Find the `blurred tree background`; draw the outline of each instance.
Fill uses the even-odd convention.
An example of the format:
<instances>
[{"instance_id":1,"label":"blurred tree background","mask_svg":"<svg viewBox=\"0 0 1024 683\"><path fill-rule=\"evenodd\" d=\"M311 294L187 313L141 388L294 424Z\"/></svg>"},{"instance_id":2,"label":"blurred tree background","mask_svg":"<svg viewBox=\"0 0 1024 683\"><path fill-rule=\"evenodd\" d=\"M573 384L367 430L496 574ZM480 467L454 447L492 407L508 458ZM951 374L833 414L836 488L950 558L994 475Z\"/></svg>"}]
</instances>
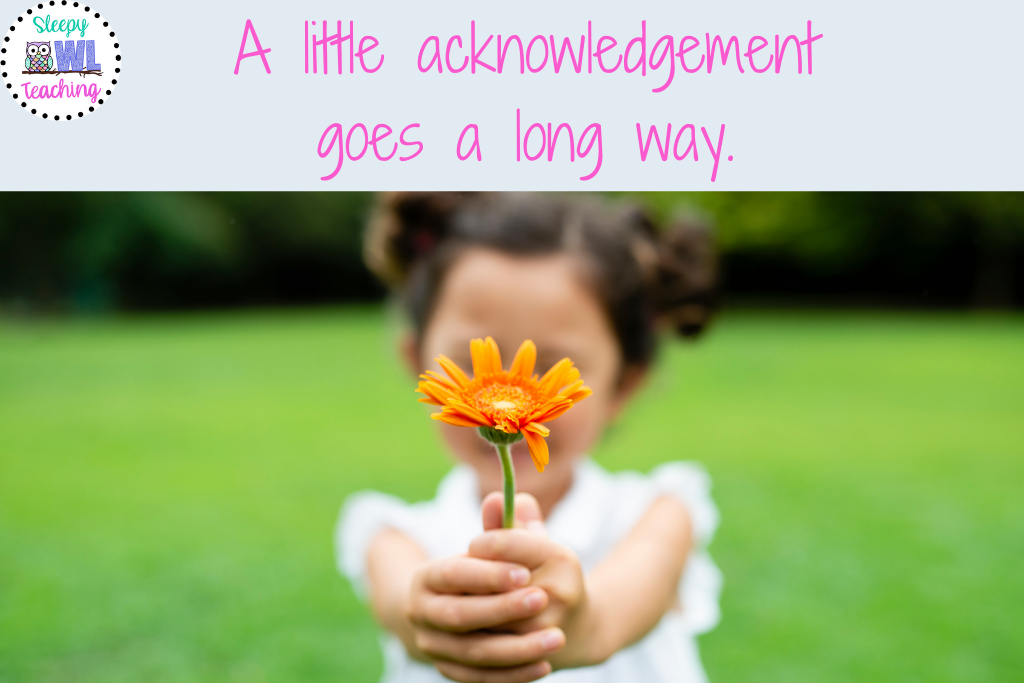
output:
<instances>
[{"instance_id":1,"label":"blurred tree background","mask_svg":"<svg viewBox=\"0 0 1024 683\"><path fill-rule=\"evenodd\" d=\"M0 195L0 307L9 311L41 312L169 309L307 304L378 299L384 292L361 263L361 235L375 198L363 193L4 193ZM679 214L696 214L713 222L722 251L725 302L932 307L1012 307L1024 304L1024 193L640 193L628 197L646 204L661 221Z\"/></svg>"}]
</instances>

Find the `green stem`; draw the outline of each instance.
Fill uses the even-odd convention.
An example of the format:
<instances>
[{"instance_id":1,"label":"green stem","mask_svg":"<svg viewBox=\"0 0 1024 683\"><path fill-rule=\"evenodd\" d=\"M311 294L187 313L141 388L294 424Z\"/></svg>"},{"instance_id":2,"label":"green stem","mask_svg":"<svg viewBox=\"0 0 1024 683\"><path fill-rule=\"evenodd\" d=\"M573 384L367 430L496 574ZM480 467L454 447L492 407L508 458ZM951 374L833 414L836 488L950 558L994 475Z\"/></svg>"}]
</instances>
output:
<instances>
[{"instance_id":1,"label":"green stem","mask_svg":"<svg viewBox=\"0 0 1024 683\"><path fill-rule=\"evenodd\" d=\"M515 474L510 453L510 449L508 445L495 444L502 466L503 472L504 494L504 505L503 528L509 529L514 527Z\"/></svg>"}]
</instances>

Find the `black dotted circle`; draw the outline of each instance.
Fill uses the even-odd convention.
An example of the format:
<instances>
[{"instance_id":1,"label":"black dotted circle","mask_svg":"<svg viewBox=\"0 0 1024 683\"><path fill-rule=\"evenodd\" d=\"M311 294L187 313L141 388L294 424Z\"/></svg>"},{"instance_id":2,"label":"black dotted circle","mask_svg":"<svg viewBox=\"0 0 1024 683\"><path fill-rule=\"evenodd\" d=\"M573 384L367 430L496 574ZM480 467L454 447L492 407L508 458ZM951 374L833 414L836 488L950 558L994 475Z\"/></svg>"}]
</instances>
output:
<instances>
[{"instance_id":1,"label":"black dotted circle","mask_svg":"<svg viewBox=\"0 0 1024 683\"><path fill-rule=\"evenodd\" d=\"M40 114L38 109L30 109L32 115L40 115L43 119L62 120L60 115L51 115L47 112ZM25 16L18 16L16 22L20 24L24 22ZM22 100L20 104L22 108L28 109L28 102ZM7 79L9 75L7 71L0 73L0 77ZM115 59L118 63L122 61L121 54L115 54ZM56 0L49 0L49 7L56 7ZM17 30L18 25L11 25L10 30L11 34ZM11 43L11 36L4 36L4 43ZM7 47L0 47L0 54L6 55ZM84 118L86 111L77 112L78 118ZM41 11L44 7L44 3L38 3L35 7ZM120 49L120 42L115 42L113 46L116 51ZM109 21L102 21L103 28L109 28ZM88 112L94 112L97 107L89 105ZM112 96L112 89L108 89L105 93L107 97ZM21 99L15 91L11 96L16 100ZM33 15L33 9L26 9L26 15ZM101 13L95 12L94 17L102 20ZM13 90L13 84L6 83L6 89ZM88 6L84 6L84 12L89 13L92 9ZM72 121L73 115L67 114L65 120ZM60 4L66 7L69 0L62 0ZM80 7L80 3L76 1L71 4L76 8ZM108 35L112 38L116 36L115 31L110 31ZM119 66L115 68L115 74L120 74L121 70ZM112 86L117 84L117 80L113 78L110 82ZM6 66L6 60L0 60L0 66ZM97 104L102 105L105 99L98 99Z\"/></svg>"}]
</instances>

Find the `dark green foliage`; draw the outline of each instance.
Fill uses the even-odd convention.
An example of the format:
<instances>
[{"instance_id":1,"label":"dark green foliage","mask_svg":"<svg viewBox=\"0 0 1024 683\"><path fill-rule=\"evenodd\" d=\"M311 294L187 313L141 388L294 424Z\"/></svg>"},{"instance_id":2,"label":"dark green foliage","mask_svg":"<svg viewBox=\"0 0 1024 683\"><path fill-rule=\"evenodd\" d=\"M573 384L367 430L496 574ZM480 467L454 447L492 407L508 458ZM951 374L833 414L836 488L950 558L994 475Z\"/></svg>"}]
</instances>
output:
<instances>
[{"instance_id":1,"label":"dark green foliage","mask_svg":"<svg viewBox=\"0 0 1024 683\"><path fill-rule=\"evenodd\" d=\"M169 308L304 303L378 298L383 291L362 265L361 248L362 233L373 195L356 193L0 193L0 302L45 309Z\"/></svg>"},{"instance_id":2,"label":"dark green foliage","mask_svg":"<svg viewBox=\"0 0 1024 683\"><path fill-rule=\"evenodd\" d=\"M724 256L726 293L732 297L823 302L879 303L933 306L1007 306L1024 303L1024 193L645 193L634 196L648 204L663 221L688 212L710 218L715 224Z\"/></svg>"},{"instance_id":3,"label":"dark green foliage","mask_svg":"<svg viewBox=\"0 0 1024 683\"><path fill-rule=\"evenodd\" d=\"M378 299L384 292L362 264L361 237L374 196L361 193L0 193L0 306L10 309L59 310L154 309L301 304ZM926 306L1009 306L1024 303L1024 193L644 193L629 195L650 206L662 221L684 212L704 215L715 224L722 249L726 301L840 302Z\"/></svg>"}]
</instances>

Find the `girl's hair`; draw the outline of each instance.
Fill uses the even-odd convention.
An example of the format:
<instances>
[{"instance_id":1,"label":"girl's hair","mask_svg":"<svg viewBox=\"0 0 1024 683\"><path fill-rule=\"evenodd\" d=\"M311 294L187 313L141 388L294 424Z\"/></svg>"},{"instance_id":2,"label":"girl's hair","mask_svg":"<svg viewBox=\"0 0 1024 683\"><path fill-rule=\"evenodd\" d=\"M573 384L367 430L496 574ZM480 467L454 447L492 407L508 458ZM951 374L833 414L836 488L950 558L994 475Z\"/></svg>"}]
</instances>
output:
<instances>
[{"instance_id":1,"label":"girl's hair","mask_svg":"<svg viewBox=\"0 0 1024 683\"><path fill-rule=\"evenodd\" d=\"M626 203L608 204L595 198L499 193L395 193L382 196L367 233L363 251L369 268L402 295L417 336L422 337L446 273L457 257L468 247L485 247L509 254L529 256L563 253L578 255L588 280L605 308L627 364L647 365L655 353L658 327L667 325L684 337L695 337L706 327L715 307L717 260L709 226L694 220L678 222L659 232L643 208Z\"/></svg>"}]
</instances>

